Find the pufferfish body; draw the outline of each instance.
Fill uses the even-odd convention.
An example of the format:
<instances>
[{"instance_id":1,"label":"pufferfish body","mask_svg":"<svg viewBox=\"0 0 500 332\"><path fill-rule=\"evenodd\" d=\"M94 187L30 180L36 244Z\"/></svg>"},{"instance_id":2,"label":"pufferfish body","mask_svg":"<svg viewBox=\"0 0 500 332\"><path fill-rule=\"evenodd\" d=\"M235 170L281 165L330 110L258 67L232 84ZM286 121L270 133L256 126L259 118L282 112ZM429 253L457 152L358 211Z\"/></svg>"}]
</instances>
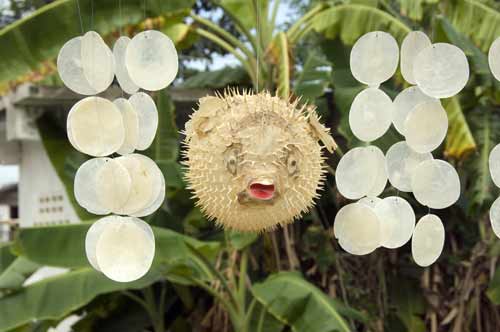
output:
<instances>
[{"instance_id":1,"label":"pufferfish body","mask_svg":"<svg viewBox=\"0 0 500 332\"><path fill-rule=\"evenodd\" d=\"M321 124L314 110L305 106L298 107L298 102L292 103L267 93L251 94L231 91L222 96L212 96L201 98L198 109L192 115L185 128L185 154L186 179L198 205L206 216L225 228L243 231L264 231L289 223L298 218L312 207L325 178L325 164L320 141L331 153L337 147L328 130Z\"/></svg>"}]
</instances>

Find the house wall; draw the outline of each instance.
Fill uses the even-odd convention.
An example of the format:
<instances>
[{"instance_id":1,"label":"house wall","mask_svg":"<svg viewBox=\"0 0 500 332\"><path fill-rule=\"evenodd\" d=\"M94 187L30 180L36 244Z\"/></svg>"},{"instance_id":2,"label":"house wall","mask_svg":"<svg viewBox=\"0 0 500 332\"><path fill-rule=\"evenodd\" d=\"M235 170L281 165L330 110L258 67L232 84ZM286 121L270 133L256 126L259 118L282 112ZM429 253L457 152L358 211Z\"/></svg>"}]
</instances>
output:
<instances>
[{"instance_id":1,"label":"house wall","mask_svg":"<svg viewBox=\"0 0 500 332\"><path fill-rule=\"evenodd\" d=\"M80 221L74 209L69 201L63 184L52 166L43 146L40 141L23 141L21 145L20 177L19 182L19 215L20 227L42 226L52 224L78 223Z\"/></svg>"}]
</instances>

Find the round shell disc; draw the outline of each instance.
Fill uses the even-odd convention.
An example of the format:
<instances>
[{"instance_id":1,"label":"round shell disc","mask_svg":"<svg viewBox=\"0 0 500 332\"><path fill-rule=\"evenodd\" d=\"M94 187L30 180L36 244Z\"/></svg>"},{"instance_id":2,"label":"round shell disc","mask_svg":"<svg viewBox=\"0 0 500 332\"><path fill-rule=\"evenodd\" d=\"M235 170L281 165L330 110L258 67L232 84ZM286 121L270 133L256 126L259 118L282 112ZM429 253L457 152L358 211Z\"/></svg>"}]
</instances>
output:
<instances>
[{"instance_id":1,"label":"round shell disc","mask_svg":"<svg viewBox=\"0 0 500 332\"><path fill-rule=\"evenodd\" d=\"M88 83L99 93L105 91L110 86L113 81L115 69L114 57L112 52L98 33L94 31L89 31L82 37L81 54L82 66L84 75Z\"/></svg>"},{"instance_id":2,"label":"round shell disc","mask_svg":"<svg viewBox=\"0 0 500 332\"><path fill-rule=\"evenodd\" d=\"M412 241L412 254L413 258L418 265L422 267L426 267L434 263L440 256L444 247L445 237L445 232L444 227L439 217L432 214L428 214L421 218L414 229Z\"/></svg>"},{"instance_id":3,"label":"round shell disc","mask_svg":"<svg viewBox=\"0 0 500 332\"><path fill-rule=\"evenodd\" d=\"M400 61L401 65L401 73L403 77L408 83L412 84L416 84L416 82L413 73L414 61L420 51L432 45L430 40L424 32L418 31L413 31L409 33L404 39L401 46L401 57Z\"/></svg>"},{"instance_id":4,"label":"round shell disc","mask_svg":"<svg viewBox=\"0 0 500 332\"><path fill-rule=\"evenodd\" d=\"M118 282L128 282L136 280L144 276L149 270L153 262L155 251L155 243L150 226L139 219L130 217L118 217L121 219L106 224L97 242L96 251L96 256L98 265L103 273L109 278Z\"/></svg>"},{"instance_id":5,"label":"round shell disc","mask_svg":"<svg viewBox=\"0 0 500 332\"><path fill-rule=\"evenodd\" d=\"M131 79L125 64L125 57L127 48L130 42L130 38L125 36L121 36L115 43L113 49L113 53L115 60L115 65L116 77L121 88L128 94L133 94L137 92L139 88Z\"/></svg>"},{"instance_id":6,"label":"round shell disc","mask_svg":"<svg viewBox=\"0 0 500 332\"><path fill-rule=\"evenodd\" d=\"M91 265L95 270L100 271L97 261L96 254L96 246L99 239L106 225L113 222L121 220L119 216L108 216L97 220L97 221L92 224L88 231L86 235L85 242L85 247L86 255L88 260Z\"/></svg>"},{"instance_id":7,"label":"round shell disc","mask_svg":"<svg viewBox=\"0 0 500 332\"><path fill-rule=\"evenodd\" d=\"M71 135L76 148L86 154L93 156L107 156L117 151L123 144L125 137L125 128L120 110L111 102L103 98L97 97L87 97L74 105L68 115L67 124L68 136Z\"/></svg>"},{"instance_id":8,"label":"round shell disc","mask_svg":"<svg viewBox=\"0 0 500 332\"><path fill-rule=\"evenodd\" d=\"M131 190L127 200L120 209L119 209L114 213L125 215L131 215L143 210L151 205L156 198L155 192L157 196L156 186L161 186L161 181L157 177L155 167L154 169L150 163L145 162L146 157L136 154L130 154L114 159L121 163L129 172L131 179ZM153 162L154 166L157 167L155 163Z\"/></svg>"},{"instance_id":9,"label":"round shell disc","mask_svg":"<svg viewBox=\"0 0 500 332\"><path fill-rule=\"evenodd\" d=\"M434 102L440 104L440 100L426 95L416 86L413 86L404 90L397 95L395 99L393 104L394 106L393 117L392 121L397 131L404 136L405 134L405 127L404 129L405 122L409 113L418 105L425 102Z\"/></svg>"},{"instance_id":10,"label":"round shell disc","mask_svg":"<svg viewBox=\"0 0 500 332\"><path fill-rule=\"evenodd\" d=\"M366 205L357 203L353 203L345 206L340 209L335 217L334 226L335 236L339 239L339 243L343 249L352 254L357 255L364 255L372 252L379 247L380 222L374 210Z\"/></svg>"},{"instance_id":11,"label":"round shell disc","mask_svg":"<svg viewBox=\"0 0 500 332\"><path fill-rule=\"evenodd\" d=\"M394 249L402 246L408 242L412 236L415 225L415 214L410 204L402 198L394 196L385 198L375 207L375 211L380 221L380 245L386 248Z\"/></svg>"},{"instance_id":12,"label":"round shell disc","mask_svg":"<svg viewBox=\"0 0 500 332\"><path fill-rule=\"evenodd\" d=\"M375 197L380 195L384 190L386 186L388 178L387 174L386 165L386 160L384 155L382 151L378 147L374 146L368 146L364 148L368 150L375 156L375 163L371 166L376 169L377 172L375 176L375 180L373 185L370 190L365 194L370 197Z\"/></svg>"},{"instance_id":13,"label":"round shell disc","mask_svg":"<svg viewBox=\"0 0 500 332\"><path fill-rule=\"evenodd\" d=\"M139 133L138 142L136 148L138 150L144 150L148 148L152 143L155 137L158 126L158 112L155 104L153 99L149 95L145 93L140 92L131 96L129 99L130 102L136 111L138 116L139 122Z\"/></svg>"},{"instance_id":14,"label":"round shell disc","mask_svg":"<svg viewBox=\"0 0 500 332\"><path fill-rule=\"evenodd\" d=\"M488 54L488 60L490 69L494 77L499 81L500 81L500 37L498 37L492 44L490 47Z\"/></svg>"},{"instance_id":15,"label":"round shell disc","mask_svg":"<svg viewBox=\"0 0 500 332\"><path fill-rule=\"evenodd\" d=\"M163 176L162 174L161 179L160 192L157 197L155 201L148 207L136 213L132 214L132 216L139 217L147 216L153 213L157 210L158 210L165 200L166 193L165 186L166 186L165 181Z\"/></svg>"},{"instance_id":16,"label":"round shell disc","mask_svg":"<svg viewBox=\"0 0 500 332\"><path fill-rule=\"evenodd\" d=\"M152 189L151 198L149 202L147 203L145 208L137 212L131 214L132 216L137 217L143 217L153 213L160 207L164 200L165 196L165 182L163 174L160 169L155 162L151 159L143 155L139 154L134 154L134 157L140 160L151 175L152 177Z\"/></svg>"},{"instance_id":17,"label":"round shell disc","mask_svg":"<svg viewBox=\"0 0 500 332\"><path fill-rule=\"evenodd\" d=\"M79 94L86 95L93 95L98 92L90 85L85 76L83 71L81 53L82 37L75 37L66 42L61 49L58 55L57 62L57 67L59 75L66 87Z\"/></svg>"},{"instance_id":18,"label":"round shell disc","mask_svg":"<svg viewBox=\"0 0 500 332\"><path fill-rule=\"evenodd\" d=\"M361 140L367 142L373 141L382 136L389 128L392 120L393 112L393 103L389 96L381 90L376 88L367 88L359 93L355 98L351 106L349 114L349 121L350 127L354 135Z\"/></svg>"},{"instance_id":19,"label":"round shell disc","mask_svg":"<svg viewBox=\"0 0 500 332\"><path fill-rule=\"evenodd\" d=\"M341 159L336 169L336 174L335 178L337 187L340 193L345 197L349 199L358 199L364 196L373 188L378 171L378 169L372 165L377 165L377 155L364 147L357 147L347 152Z\"/></svg>"},{"instance_id":20,"label":"round shell disc","mask_svg":"<svg viewBox=\"0 0 500 332\"><path fill-rule=\"evenodd\" d=\"M500 238L500 197L493 202L493 203L489 211L490 221L493 231L498 238Z\"/></svg>"},{"instance_id":21,"label":"round shell disc","mask_svg":"<svg viewBox=\"0 0 500 332\"><path fill-rule=\"evenodd\" d=\"M414 61L414 77L418 85L423 92L428 95L437 98L446 98L454 96L464 88L469 78L469 66L464 52L459 48L453 45L445 43L436 43L418 53Z\"/></svg>"},{"instance_id":22,"label":"round shell disc","mask_svg":"<svg viewBox=\"0 0 500 332\"><path fill-rule=\"evenodd\" d=\"M419 153L425 153L430 152L437 148L445 139L448 128L448 119L447 114L443 107L439 103L433 102L426 102L419 104L409 113L405 122L405 136L408 146L415 151Z\"/></svg>"},{"instance_id":23,"label":"round shell disc","mask_svg":"<svg viewBox=\"0 0 500 332\"><path fill-rule=\"evenodd\" d=\"M497 187L500 187L500 144L497 144L491 151L489 157L489 168L492 180Z\"/></svg>"},{"instance_id":24,"label":"round shell disc","mask_svg":"<svg viewBox=\"0 0 500 332\"><path fill-rule=\"evenodd\" d=\"M106 162L95 172L95 183L97 198L98 200L104 207L112 212L118 211L127 201L131 191L132 182L131 177L127 169L119 162L113 159L106 159Z\"/></svg>"},{"instance_id":25,"label":"round shell disc","mask_svg":"<svg viewBox=\"0 0 500 332\"><path fill-rule=\"evenodd\" d=\"M132 39L127 48L126 52L125 61L128 72L134 83L145 90L154 91L160 90L168 86L176 77L178 70L178 59L177 52L173 43L168 37L159 31L150 30L139 33Z\"/></svg>"},{"instance_id":26,"label":"round shell disc","mask_svg":"<svg viewBox=\"0 0 500 332\"><path fill-rule=\"evenodd\" d=\"M414 151L408 146L406 142L402 141L394 144L388 150L386 154L386 165L389 181L394 188L404 192L412 192L411 183L411 177L415 168L423 161L433 159L432 153L426 153L422 154Z\"/></svg>"},{"instance_id":27,"label":"round shell disc","mask_svg":"<svg viewBox=\"0 0 500 332\"><path fill-rule=\"evenodd\" d=\"M127 99L123 98L118 98L113 102L121 112L123 119L124 126L125 130L125 138L123 144L117 152L121 155L128 154L134 152L139 140L139 117L135 109L132 105Z\"/></svg>"},{"instance_id":28,"label":"round shell disc","mask_svg":"<svg viewBox=\"0 0 500 332\"><path fill-rule=\"evenodd\" d=\"M97 188L96 175L102 166L113 160L109 158L94 158L83 163L78 169L75 175L74 182L74 193L77 203L91 213L99 215L102 215L110 213L110 209L100 202L97 193Z\"/></svg>"},{"instance_id":29,"label":"round shell disc","mask_svg":"<svg viewBox=\"0 0 500 332\"><path fill-rule=\"evenodd\" d=\"M355 79L362 83L372 86L377 86L391 78L396 71L399 60L399 49L396 40L388 33L380 31L373 31L364 35L357 40L352 49L350 56L350 65L351 71Z\"/></svg>"},{"instance_id":30,"label":"round shell disc","mask_svg":"<svg viewBox=\"0 0 500 332\"><path fill-rule=\"evenodd\" d=\"M378 203L382 201L382 199L378 197L362 197L358 202L359 204L363 204L368 206L371 208L375 208Z\"/></svg>"},{"instance_id":31,"label":"round shell disc","mask_svg":"<svg viewBox=\"0 0 500 332\"><path fill-rule=\"evenodd\" d=\"M417 201L423 205L427 206L434 209L443 209L452 205L459 199L460 193L460 182L459 177L455 169L448 163L442 160L428 160L422 162L414 169L411 180L412 190Z\"/></svg>"}]
</instances>

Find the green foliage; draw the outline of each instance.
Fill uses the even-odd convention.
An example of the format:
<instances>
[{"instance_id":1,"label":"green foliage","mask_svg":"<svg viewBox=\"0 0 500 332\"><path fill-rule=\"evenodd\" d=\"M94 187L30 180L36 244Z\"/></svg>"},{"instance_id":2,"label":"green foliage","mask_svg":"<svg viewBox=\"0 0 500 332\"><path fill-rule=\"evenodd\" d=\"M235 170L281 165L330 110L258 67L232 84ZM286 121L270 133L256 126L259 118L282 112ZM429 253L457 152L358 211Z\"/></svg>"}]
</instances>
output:
<instances>
[{"instance_id":1,"label":"green foliage","mask_svg":"<svg viewBox=\"0 0 500 332\"><path fill-rule=\"evenodd\" d=\"M241 67L227 67L217 70L200 72L190 77L180 84L182 88L206 88L219 89L237 85L241 86L250 85L250 81L247 72Z\"/></svg>"},{"instance_id":2,"label":"green foliage","mask_svg":"<svg viewBox=\"0 0 500 332\"><path fill-rule=\"evenodd\" d=\"M263 282L253 286L252 291L254 295L262 305L266 307L269 312L279 320L292 327L294 331L312 331L319 332L350 331L348 324L339 314L329 298L320 290L306 281L295 273L283 272L271 276Z\"/></svg>"},{"instance_id":3,"label":"green foliage","mask_svg":"<svg viewBox=\"0 0 500 332\"><path fill-rule=\"evenodd\" d=\"M55 59L60 49L67 40L82 34L79 19L79 14L76 1L70 0L58 0L41 8L20 20L0 30L0 45L9 45L0 49L0 91L9 82L29 73L40 70L46 62ZM94 2L92 15L91 0L79 0L80 9L84 31L95 30L104 35L117 31L120 26L130 24L138 24L143 18L142 1L128 0L122 0L122 16L117 9L117 1L106 1ZM194 0L180 0L170 1L148 0L146 4L147 14L151 16L162 14L178 12L188 9L193 5Z\"/></svg>"},{"instance_id":4,"label":"green foliage","mask_svg":"<svg viewBox=\"0 0 500 332\"><path fill-rule=\"evenodd\" d=\"M27 277L28 277L40 267L38 264L34 263L27 259L23 257L17 257L0 275L0 290L12 290L20 288L23 284Z\"/></svg>"},{"instance_id":5,"label":"green foliage","mask_svg":"<svg viewBox=\"0 0 500 332\"><path fill-rule=\"evenodd\" d=\"M306 101L313 101L320 97L324 94L326 88L330 85L332 72L331 68L332 64L318 53L311 52L306 59L302 70L296 76L294 87L294 92L297 96L301 96Z\"/></svg>"}]
</instances>

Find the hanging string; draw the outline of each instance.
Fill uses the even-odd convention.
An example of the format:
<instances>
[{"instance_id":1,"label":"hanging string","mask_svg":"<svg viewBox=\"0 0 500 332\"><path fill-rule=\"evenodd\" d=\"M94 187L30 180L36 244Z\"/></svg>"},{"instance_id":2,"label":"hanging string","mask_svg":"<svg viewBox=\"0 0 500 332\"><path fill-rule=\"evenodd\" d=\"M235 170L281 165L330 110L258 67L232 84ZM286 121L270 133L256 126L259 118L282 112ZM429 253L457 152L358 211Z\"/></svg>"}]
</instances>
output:
<instances>
[{"instance_id":1,"label":"hanging string","mask_svg":"<svg viewBox=\"0 0 500 332\"><path fill-rule=\"evenodd\" d=\"M147 18L146 11L146 0L143 0L143 12L144 20L148 19Z\"/></svg>"},{"instance_id":2,"label":"hanging string","mask_svg":"<svg viewBox=\"0 0 500 332\"><path fill-rule=\"evenodd\" d=\"M84 32L83 22L81 12L79 1L80 0L76 0L77 9L80 25L81 31L82 36Z\"/></svg>"},{"instance_id":3,"label":"hanging string","mask_svg":"<svg viewBox=\"0 0 500 332\"><path fill-rule=\"evenodd\" d=\"M257 39L256 46L257 44L256 51L256 91L258 94L259 90L259 72L260 72L259 68L260 48L260 29L259 31L260 25L259 7L260 8L258 1L260 0L256 0L255 2L256 6L256 23L257 21L256 32Z\"/></svg>"},{"instance_id":4,"label":"hanging string","mask_svg":"<svg viewBox=\"0 0 500 332\"><path fill-rule=\"evenodd\" d=\"M122 5L121 0L118 0L119 8L119 25L120 23L119 33L120 39L123 35L123 27L124 23L123 18ZM124 98L124 91L120 84L118 84L119 87L121 91L122 98Z\"/></svg>"},{"instance_id":5,"label":"hanging string","mask_svg":"<svg viewBox=\"0 0 500 332\"><path fill-rule=\"evenodd\" d=\"M94 30L94 4L93 0L91 0L91 15L90 26L90 30Z\"/></svg>"}]
</instances>

